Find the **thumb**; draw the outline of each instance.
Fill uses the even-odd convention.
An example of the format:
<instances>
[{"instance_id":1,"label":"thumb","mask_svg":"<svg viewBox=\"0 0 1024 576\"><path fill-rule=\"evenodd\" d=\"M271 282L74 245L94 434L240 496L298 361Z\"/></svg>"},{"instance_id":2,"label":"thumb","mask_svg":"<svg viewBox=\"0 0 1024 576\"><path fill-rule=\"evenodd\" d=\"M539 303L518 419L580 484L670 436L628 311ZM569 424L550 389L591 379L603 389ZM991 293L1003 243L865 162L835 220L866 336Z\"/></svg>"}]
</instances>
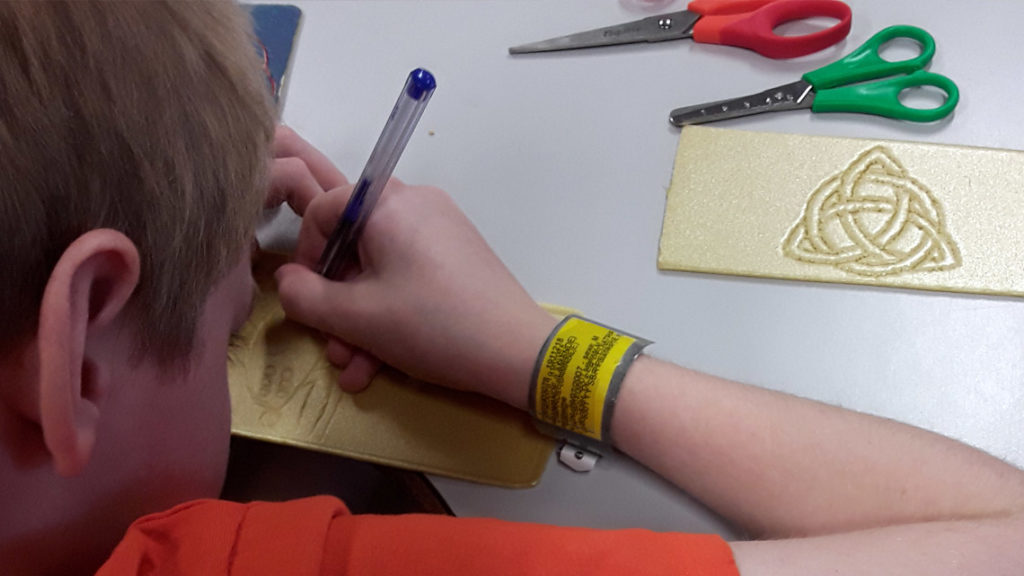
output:
<instances>
[{"instance_id":1,"label":"thumb","mask_svg":"<svg viewBox=\"0 0 1024 576\"><path fill-rule=\"evenodd\" d=\"M362 316L359 305L359 300L356 296L358 280L343 282L331 281L301 265L290 263L280 267L275 274L281 304L287 316L291 319L349 342L354 342L347 336L354 333L358 334Z\"/></svg>"}]
</instances>

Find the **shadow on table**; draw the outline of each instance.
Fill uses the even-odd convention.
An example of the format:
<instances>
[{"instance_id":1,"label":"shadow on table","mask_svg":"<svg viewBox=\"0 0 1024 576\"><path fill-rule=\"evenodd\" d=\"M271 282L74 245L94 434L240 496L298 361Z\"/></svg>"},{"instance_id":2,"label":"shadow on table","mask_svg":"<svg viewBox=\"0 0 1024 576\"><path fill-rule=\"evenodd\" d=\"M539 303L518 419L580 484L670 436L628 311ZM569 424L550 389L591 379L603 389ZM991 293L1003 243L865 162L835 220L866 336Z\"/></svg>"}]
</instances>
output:
<instances>
[{"instance_id":1,"label":"shadow on table","mask_svg":"<svg viewBox=\"0 0 1024 576\"><path fill-rule=\"evenodd\" d=\"M391 514L422 513L453 515L447 504L426 477L422 474L358 461L338 456L238 437L232 437L229 463L222 499L245 502L254 500L279 501L324 494L335 496L343 500L353 513Z\"/></svg>"}]
</instances>

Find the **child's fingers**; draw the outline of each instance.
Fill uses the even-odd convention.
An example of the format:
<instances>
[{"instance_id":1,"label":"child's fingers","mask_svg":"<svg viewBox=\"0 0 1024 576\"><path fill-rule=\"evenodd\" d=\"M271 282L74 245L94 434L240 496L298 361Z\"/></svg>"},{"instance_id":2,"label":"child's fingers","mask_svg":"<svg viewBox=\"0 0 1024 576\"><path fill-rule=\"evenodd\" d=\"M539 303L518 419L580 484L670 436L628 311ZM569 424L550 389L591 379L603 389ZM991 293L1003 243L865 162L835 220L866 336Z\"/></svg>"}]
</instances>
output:
<instances>
[{"instance_id":1,"label":"child's fingers","mask_svg":"<svg viewBox=\"0 0 1024 576\"><path fill-rule=\"evenodd\" d=\"M281 125L276 129L273 147L274 158L296 157L302 160L308 166L311 173L323 190L327 190L348 185L348 181L345 177L326 156L306 141L293 130L287 126Z\"/></svg>"},{"instance_id":2,"label":"child's fingers","mask_svg":"<svg viewBox=\"0 0 1024 576\"><path fill-rule=\"evenodd\" d=\"M338 382L339 387L344 391L350 393L357 393L362 391L367 388L380 368L381 362L377 359L366 352L361 350L356 350L347 366L339 373Z\"/></svg>"},{"instance_id":3,"label":"child's fingers","mask_svg":"<svg viewBox=\"0 0 1024 576\"><path fill-rule=\"evenodd\" d=\"M351 361L355 353L355 349L343 341L335 337L328 335L325 354L329 362L340 370L344 370Z\"/></svg>"},{"instance_id":4,"label":"child's fingers","mask_svg":"<svg viewBox=\"0 0 1024 576\"><path fill-rule=\"evenodd\" d=\"M272 160L270 182L264 203L264 208L272 208L286 202L296 214L303 215L311 202L324 191L307 166L301 159L294 157L276 159Z\"/></svg>"},{"instance_id":5,"label":"child's fingers","mask_svg":"<svg viewBox=\"0 0 1024 576\"><path fill-rule=\"evenodd\" d=\"M366 334L368 327L364 318L373 296L361 288L361 283L358 279L348 282L334 282L326 279L304 266L296 264L285 264L275 272L280 300L285 313L289 318L332 336L349 341L348 336Z\"/></svg>"},{"instance_id":6,"label":"child's fingers","mask_svg":"<svg viewBox=\"0 0 1024 576\"><path fill-rule=\"evenodd\" d=\"M305 210L293 261L314 269L317 263L329 237L336 227L340 216L343 212L354 189L353 185L349 185L332 190L313 199ZM406 186L396 178L392 178L388 182L382 197L392 194Z\"/></svg>"},{"instance_id":7,"label":"child's fingers","mask_svg":"<svg viewBox=\"0 0 1024 576\"><path fill-rule=\"evenodd\" d=\"M352 186L346 186L331 191L316 198L307 206L300 229L298 241L294 256L294 261L310 268L315 267L330 235L336 226L338 219L347 203L352 191Z\"/></svg>"}]
</instances>

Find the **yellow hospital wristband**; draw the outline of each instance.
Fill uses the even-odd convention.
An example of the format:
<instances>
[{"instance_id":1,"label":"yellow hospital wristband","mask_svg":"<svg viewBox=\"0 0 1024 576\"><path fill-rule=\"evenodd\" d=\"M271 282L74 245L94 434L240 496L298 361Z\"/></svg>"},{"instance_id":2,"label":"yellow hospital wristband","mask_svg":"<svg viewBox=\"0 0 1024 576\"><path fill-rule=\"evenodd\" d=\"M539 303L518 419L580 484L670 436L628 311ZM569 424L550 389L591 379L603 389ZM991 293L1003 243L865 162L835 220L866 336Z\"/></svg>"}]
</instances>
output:
<instances>
[{"instance_id":1,"label":"yellow hospital wristband","mask_svg":"<svg viewBox=\"0 0 1024 576\"><path fill-rule=\"evenodd\" d=\"M534 370L529 399L530 413L540 424L556 427L562 436L589 444L609 441L612 414L620 386L628 368L650 341L620 332L607 326L570 314L559 323L548 338L540 352Z\"/></svg>"}]
</instances>

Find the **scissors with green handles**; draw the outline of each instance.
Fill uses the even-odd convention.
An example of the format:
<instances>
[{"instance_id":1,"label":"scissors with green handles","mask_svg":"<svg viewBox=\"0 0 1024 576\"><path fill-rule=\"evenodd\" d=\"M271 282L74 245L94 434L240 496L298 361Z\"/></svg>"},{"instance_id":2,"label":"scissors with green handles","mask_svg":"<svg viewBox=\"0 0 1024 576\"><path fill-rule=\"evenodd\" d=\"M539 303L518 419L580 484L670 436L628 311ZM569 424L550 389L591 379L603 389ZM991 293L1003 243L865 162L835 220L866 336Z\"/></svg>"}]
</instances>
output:
<instances>
[{"instance_id":1,"label":"scissors with green handles","mask_svg":"<svg viewBox=\"0 0 1024 576\"><path fill-rule=\"evenodd\" d=\"M803 75L801 80L748 96L675 109L670 114L670 122L677 126L711 122L767 112L802 109L809 109L815 112L853 112L916 122L933 122L948 116L958 104L959 90L955 83L947 77L924 70L934 56L935 42L928 32L914 26L892 26L881 31L848 55L837 61ZM904 90L922 86L934 87L945 93L945 102L934 108L914 108L904 105L899 98ZM912 39L920 45L921 53L916 57L899 61L888 61L879 56L879 50L885 43L898 38Z\"/></svg>"}]
</instances>

